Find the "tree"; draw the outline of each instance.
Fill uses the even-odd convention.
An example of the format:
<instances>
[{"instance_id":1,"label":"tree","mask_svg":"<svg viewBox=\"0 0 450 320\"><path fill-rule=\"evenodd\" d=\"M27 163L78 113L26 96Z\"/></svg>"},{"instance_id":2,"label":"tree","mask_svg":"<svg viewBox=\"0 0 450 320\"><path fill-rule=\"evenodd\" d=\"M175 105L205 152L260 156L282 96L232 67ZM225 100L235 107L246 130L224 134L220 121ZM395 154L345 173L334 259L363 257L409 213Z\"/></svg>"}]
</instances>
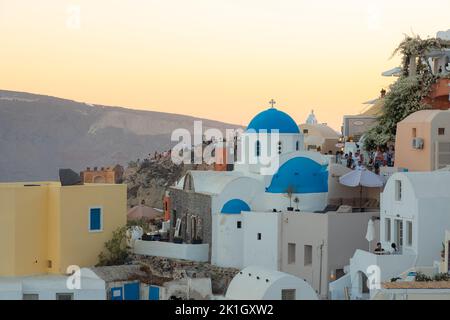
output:
<instances>
[{"instance_id":1,"label":"tree","mask_svg":"<svg viewBox=\"0 0 450 320\"><path fill-rule=\"evenodd\" d=\"M300 199L297 197L294 198L294 202L296 205L297 212L299 209L299 207Z\"/></svg>"},{"instance_id":2,"label":"tree","mask_svg":"<svg viewBox=\"0 0 450 320\"><path fill-rule=\"evenodd\" d=\"M402 74L398 80L391 86L384 99L382 113L378 118L378 124L367 132L365 136L364 146L366 150L373 150L378 146L382 146L391 141L395 141L397 123L401 121L414 112L431 107L422 101L429 94L432 86L439 77L432 74L432 69L425 55L431 50L435 49L450 48L450 41L435 38L431 38L423 40L417 36L406 36L394 52L393 55L400 53L402 56Z\"/></svg>"},{"instance_id":3,"label":"tree","mask_svg":"<svg viewBox=\"0 0 450 320\"><path fill-rule=\"evenodd\" d=\"M122 265L126 263L129 259L129 248L126 244L126 233L127 227L125 226L117 229L113 231L113 235L111 239L107 241L104 245L104 251L101 252L98 257L100 262L96 266L103 266Z\"/></svg>"},{"instance_id":4,"label":"tree","mask_svg":"<svg viewBox=\"0 0 450 320\"><path fill-rule=\"evenodd\" d=\"M296 192L295 187L293 185L289 185L286 189L285 194L286 192L286 195L289 199L289 208L292 208L292 200L293 194L297 193Z\"/></svg>"}]
</instances>

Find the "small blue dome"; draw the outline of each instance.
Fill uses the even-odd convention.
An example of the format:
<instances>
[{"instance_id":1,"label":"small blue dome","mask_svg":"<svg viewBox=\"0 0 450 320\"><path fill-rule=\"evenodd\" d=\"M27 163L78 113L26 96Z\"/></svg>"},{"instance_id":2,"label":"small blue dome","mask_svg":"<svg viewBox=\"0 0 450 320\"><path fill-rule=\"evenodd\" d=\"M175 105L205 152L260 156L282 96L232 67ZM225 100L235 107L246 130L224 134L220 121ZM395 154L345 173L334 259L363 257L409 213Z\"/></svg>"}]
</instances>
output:
<instances>
[{"instance_id":1,"label":"small blue dome","mask_svg":"<svg viewBox=\"0 0 450 320\"><path fill-rule=\"evenodd\" d=\"M255 130L257 133L261 130L266 130L268 134L273 130L279 130L279 133L298 134L300 133L299 129L297 125L293 119L287 114L274 108L270 108L260 113L253 118L247 127L247 131L251 130Z\"/></svg>"},{"instance_id":2,"label":"small blue dome","mask_svg":"<svg viewBox=\"0 0 450 320\"><path fill-rule=\"evenodd\" d=\"M252 211L247 203L240 199L232 199L225 203L223 207L222 208L221 213L226 214L239 214L243 211Z\"/></svg>"}]
</instances>

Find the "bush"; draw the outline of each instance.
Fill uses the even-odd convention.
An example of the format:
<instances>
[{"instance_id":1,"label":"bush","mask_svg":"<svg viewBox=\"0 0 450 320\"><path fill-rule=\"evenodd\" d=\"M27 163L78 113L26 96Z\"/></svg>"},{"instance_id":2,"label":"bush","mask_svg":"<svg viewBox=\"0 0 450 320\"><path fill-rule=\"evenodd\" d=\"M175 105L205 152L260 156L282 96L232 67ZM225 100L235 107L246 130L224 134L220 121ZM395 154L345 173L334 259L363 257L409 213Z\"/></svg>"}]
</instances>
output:
<instances>
[{"instance_id":1,"label":"bush","mask_svg":"<svg viewBox=\"0 0 450 320\"><path fill-rule=\"evenodd\" d=\"M126 243L126 233L127 227L125 226L115 230L113 233L112 239L107 241L104 245L104 251L101 252L98 257L100 262L96 266L104 266L121 265L126 264L129 260L129 248Z\"/></svg>"},{"instance_id":2,"label":"bush","mask_svg":"<svg viewBox=\"0 0 450 320\"><path fill-rule=\"evenodd\" d=\"M446 273L438 273L440 274L436 274L433 279L435 281L450 281L450 275Z\"/></svg>"},{"instance_id":3,"label":"bush","mask_svg":"<svg viewBox=\"0 0 450 320\"><path fill-rule=\"evenodd\" d=\"M434 280L430 277L429 277L423 273L421 272L417 272L415 277L415 281L420 282L427 282L432 281Z\"/></svg>"},{"instance_id":4,"label":"bush","mask_svg":"<svg viewBox=\"0 0 450 320\"><path fill-rule=\"evenodd\" d=\"M384 99L382 113L378 118L378 124L366 133L364 147L367 150L373 150L378 146L382 146L391 141L395 141L397 123L401 121L414 112L431 107L422 102L424 97L428 95L432 86L439 77L433 75L431 66L426 59L426 54L433 49L450 48L450 42L435 38L423 39L417 36L407 36L399 45L394 54L400 53L402 56L402 75L389 89ZM416 75L409 76L409 66L412 59L416 59L417 70Z\"/></svg>"}]
</instances>

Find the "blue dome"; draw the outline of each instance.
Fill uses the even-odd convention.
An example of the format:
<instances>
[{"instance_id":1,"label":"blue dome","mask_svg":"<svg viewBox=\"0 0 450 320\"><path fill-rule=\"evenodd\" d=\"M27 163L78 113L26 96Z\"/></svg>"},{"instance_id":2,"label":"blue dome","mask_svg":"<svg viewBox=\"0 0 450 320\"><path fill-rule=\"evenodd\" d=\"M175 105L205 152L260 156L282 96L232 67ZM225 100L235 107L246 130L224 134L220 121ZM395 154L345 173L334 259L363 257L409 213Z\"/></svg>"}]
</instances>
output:
<instances>
[{"instance_id":1,"label":"blue dome","mask_svg":"<svg viewBox=\"0 0 450 320\"><path fill-rule=\"evenodd\" d=\"M239 214L243 211L252 211L247 203L240 199L232 199L225 203L221 211L221 213L226 214Z\"/></svg>"},{"instance_id":2,"label":"blue dome","mask_svg":"<svg viewBox=\"0 0 450 320\"><path fill-rule=\"evenodd\" d=\"M279 130L279 133L298 134L300 133L299 129L297 125L293 119L287 114L274 108L270 108L260 113L253 118L247 127L247 131L251 130L255 130L257 133L261 130L265 130L269 133L273 130Z\"/></svg>"},{"instance_id":3,"label":"blue dome","mask_svg":"<svg viewBox=\"0 0 450 320\"><path fill-rule=\"evenodd\" d=\"M293 193L301 194L316 193L321 193L328 192L328 174L327 165L322 165L308 158L302 157L295 157L286 162L281 166L276 174L272 178L270 185L266 188L266 192L271 193L287 193L288 188L292 188Z\"/></svg>"}]
</instances>

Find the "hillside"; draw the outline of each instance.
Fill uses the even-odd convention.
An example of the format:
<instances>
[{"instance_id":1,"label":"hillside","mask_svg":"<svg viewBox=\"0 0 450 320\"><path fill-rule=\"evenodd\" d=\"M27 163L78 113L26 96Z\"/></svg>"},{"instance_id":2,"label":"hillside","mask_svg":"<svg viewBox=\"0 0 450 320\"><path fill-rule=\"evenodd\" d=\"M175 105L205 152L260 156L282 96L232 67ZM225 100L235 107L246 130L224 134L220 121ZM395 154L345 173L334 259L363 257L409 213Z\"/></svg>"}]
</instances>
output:
<instances>
[{"instance_id":1,"label":"hillside","mask_svg":"<svg viewBox=\"0 0 450 320\"><path fill-rule=\"evenodd\" d=\"M117 164L125 165L130 161L144 158L156 151L168 150L172 145L169 137L175 128L185 128L192 131L194 120L203 120L203 129L216 128L222 130L239 127L234 125L176 114L128 109L124 108L89 104L55 97L19 92L0 90L0 182L11 181L32 181L57 179L58 168L70 168L79 171L86 167L103 166Z\"/></svg>"}]
</instances>

